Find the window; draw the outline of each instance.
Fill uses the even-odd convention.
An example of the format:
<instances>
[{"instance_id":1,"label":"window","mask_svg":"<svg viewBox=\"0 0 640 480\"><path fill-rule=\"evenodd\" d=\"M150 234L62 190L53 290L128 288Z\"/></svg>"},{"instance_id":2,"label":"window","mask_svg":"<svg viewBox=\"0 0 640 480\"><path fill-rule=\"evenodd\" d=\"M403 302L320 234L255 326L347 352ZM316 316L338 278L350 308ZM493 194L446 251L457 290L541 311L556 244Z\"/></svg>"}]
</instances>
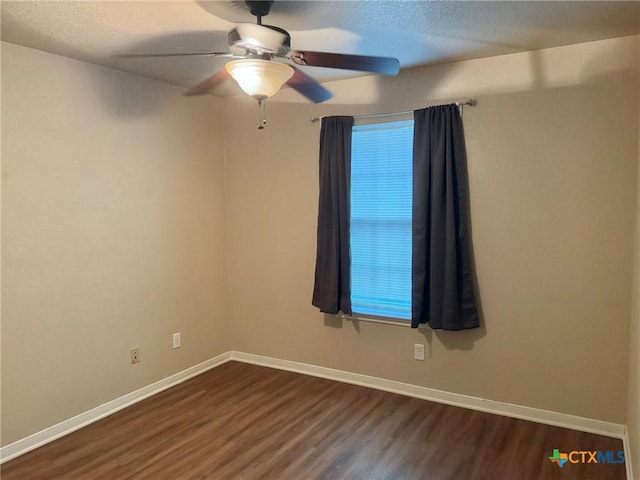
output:
<instances>
[{"instance_id":1,"label":"window","mask_svg":"<svg viewBox=\"0 0 640 480\"><path fill-rule=\"evenodd\" d=\"M350 236L351 258L351 301L354 314L360 314L401 319L411 319L411 309L412 203L413 120L353 126L352 134L351 185L351 221Z\"/></svg>"}]
</instances>

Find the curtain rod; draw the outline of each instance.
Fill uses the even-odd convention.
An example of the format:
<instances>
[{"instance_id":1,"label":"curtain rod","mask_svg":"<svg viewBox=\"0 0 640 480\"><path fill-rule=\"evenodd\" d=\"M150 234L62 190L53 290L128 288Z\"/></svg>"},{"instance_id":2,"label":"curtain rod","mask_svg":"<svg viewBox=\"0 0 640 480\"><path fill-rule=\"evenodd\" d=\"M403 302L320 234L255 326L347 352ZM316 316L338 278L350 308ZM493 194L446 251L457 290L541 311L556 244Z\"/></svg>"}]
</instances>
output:
<instances>
[{"instance_id":1,"label":"curtain rod","mask_svg":"<svg viewBox=\"0 0 640 480\"><path fill-rule=\"evenodd\" d=\"M354 118L371 118L401 115L414 113L413 109L412 111L397 112L391 113L374 114L354 116ZM442 105L445 105L449 103L455 103L456 106L461 107L465 105L472 106L477 106L477 100L472 98L467 99L454 102L443 103L430 105L430 107ZM325 117L323 116L319 117L311 117L310 120L312 122L316 122L321 120Z\"/></svg>"}]
</instances>

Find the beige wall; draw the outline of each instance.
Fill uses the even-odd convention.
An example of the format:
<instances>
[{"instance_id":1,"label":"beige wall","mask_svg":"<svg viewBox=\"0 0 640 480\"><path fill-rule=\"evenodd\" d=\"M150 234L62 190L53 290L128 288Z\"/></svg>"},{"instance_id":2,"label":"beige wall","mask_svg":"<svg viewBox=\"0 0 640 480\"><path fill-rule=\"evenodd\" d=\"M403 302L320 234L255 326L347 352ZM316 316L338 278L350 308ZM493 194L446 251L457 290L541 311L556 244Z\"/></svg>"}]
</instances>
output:
<instances>
[{"instance_id":1,"label":"beige wall","mask_svg":"<svg viewBox=\"0 0 640 480\"><path fill-rule=\"evenodd\" d=\"M631 455L631 461L634 468L634 480L640 480L640 174L638 180L638 195L636 205L636 225L634 250L632 302L630 338L629 350L630 354L628 390L627 424ZM638 44L638 53L640 56L640 38ZM640 144L639 146L639 166L640 164Z\"/></svg>"},{"instance_id":2,"label":"beige wall","mask_svg":"<svg viewBox=\"0 0 640 480\"><path fill-rule=\"evenodd\" d=\"M637 397L637 354L629 360L630 281L638 160L638 37L606 41L405 71L396 80L367 77L327 84L337 95L327 105L309 105L293 91L282 91L268 107L268 127L256 131L257 106L248 98L181 97L177 88L115 71L2 43L2 218L2 445L9 443L228 350L233 349L363 373L454 392L610 421L637 425L632 404ZM362 322L357 325L321 315L310 304L314 269L317 204L317 162L319 125L308 122L309 116L407 110L439 99L475 96L480 105L465 110L476 265L484 319L484 328L470 332L440 333ZM413 343L427 344L427 361L412 360ZM141 346L142 363L129 365L129 347ZM171 350L171 332L182 331L183 348ZM631 333L639 330L636 304ZM627 410L627 380L631 386Z\"/></svg>"},{"instance_id":3,"label":"beige wall","mask_svg":"<svg viewBox=\"0 0 640 480\"><path fill-rule=\"evenodd\" d=\"M638 154L638 77L637 38L626 38L405 71L396 80L371 77L328 83L337 96L328 105L308 105L293 92L281 92L267 110L269 124L264 131L255 130L256 106L249 98L230 98L227 137L229 309L234 325L231 342L234 349L372 375L463 394L620 423L626 421L631 265ZM436 99L476 96L479 106L463 111L469 159L473 237L484 323L482 330L454 333L436 333L362 322L358 325L323 316L310 305L313 282L318 187L317 164L319 124L309 123L309 116L408 110ZM428 345L425 362L412 360L414 342Z\"/></svg>"},{"instance_id":4,"label":"beige wall","mask_svg":"<svg viewBox=\"0 0 640 480\"><path fill-rule=\"evenodd\" d=\"M179 88L89 64L2 43L2 258L2 444L7 444L229 350L225 336L224 189L223 139L220 126L220 103L215 97L184 98ZM139 345L142 362L130 365L129 348ZM173 351L170 336L180 330L183 347Z\"/></svg>"}]
</instances>

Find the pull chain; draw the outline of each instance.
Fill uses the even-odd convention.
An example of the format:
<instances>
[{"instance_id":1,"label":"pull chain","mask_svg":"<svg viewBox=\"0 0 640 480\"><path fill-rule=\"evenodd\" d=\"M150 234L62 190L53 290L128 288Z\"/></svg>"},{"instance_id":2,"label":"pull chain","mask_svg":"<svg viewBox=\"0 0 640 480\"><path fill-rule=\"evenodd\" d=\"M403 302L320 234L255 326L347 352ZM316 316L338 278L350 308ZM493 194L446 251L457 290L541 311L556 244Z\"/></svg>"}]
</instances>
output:
<instances>
[{"instance_id":1,"label":"pull chain","mask_svg":"<svg viewBox=\"0 0 640 480\"><path fill-rule=\"evenodd\" d=\"M264 125L265 126L267 122L266 117L266 105L264 101L259 99L258 103L259 109L259 119L257 128L260 130L264 129Z\"/></svg>"}]
</instances>

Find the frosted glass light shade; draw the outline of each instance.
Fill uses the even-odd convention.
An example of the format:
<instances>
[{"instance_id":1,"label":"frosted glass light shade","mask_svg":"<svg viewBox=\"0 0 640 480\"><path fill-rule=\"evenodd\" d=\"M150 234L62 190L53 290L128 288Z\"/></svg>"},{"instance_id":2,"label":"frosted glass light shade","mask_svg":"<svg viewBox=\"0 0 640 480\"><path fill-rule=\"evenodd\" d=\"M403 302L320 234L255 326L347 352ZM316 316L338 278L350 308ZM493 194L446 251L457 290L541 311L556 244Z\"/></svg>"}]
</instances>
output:
<instances>
[{"instance_id":1,"label":"frosted glass light shade","mask_svg":"<svg viewBox=\"0 0 640 480\"><path fill-rule=\"evenodd\" d=\"M294 71L292 67L275 61L256 59L242 59L228 62L225 67L226 71L230 74L239 85L244 92L260 101L272 96L279 91L283 84L293 76Z\"/></svg>"}]
</instances>

